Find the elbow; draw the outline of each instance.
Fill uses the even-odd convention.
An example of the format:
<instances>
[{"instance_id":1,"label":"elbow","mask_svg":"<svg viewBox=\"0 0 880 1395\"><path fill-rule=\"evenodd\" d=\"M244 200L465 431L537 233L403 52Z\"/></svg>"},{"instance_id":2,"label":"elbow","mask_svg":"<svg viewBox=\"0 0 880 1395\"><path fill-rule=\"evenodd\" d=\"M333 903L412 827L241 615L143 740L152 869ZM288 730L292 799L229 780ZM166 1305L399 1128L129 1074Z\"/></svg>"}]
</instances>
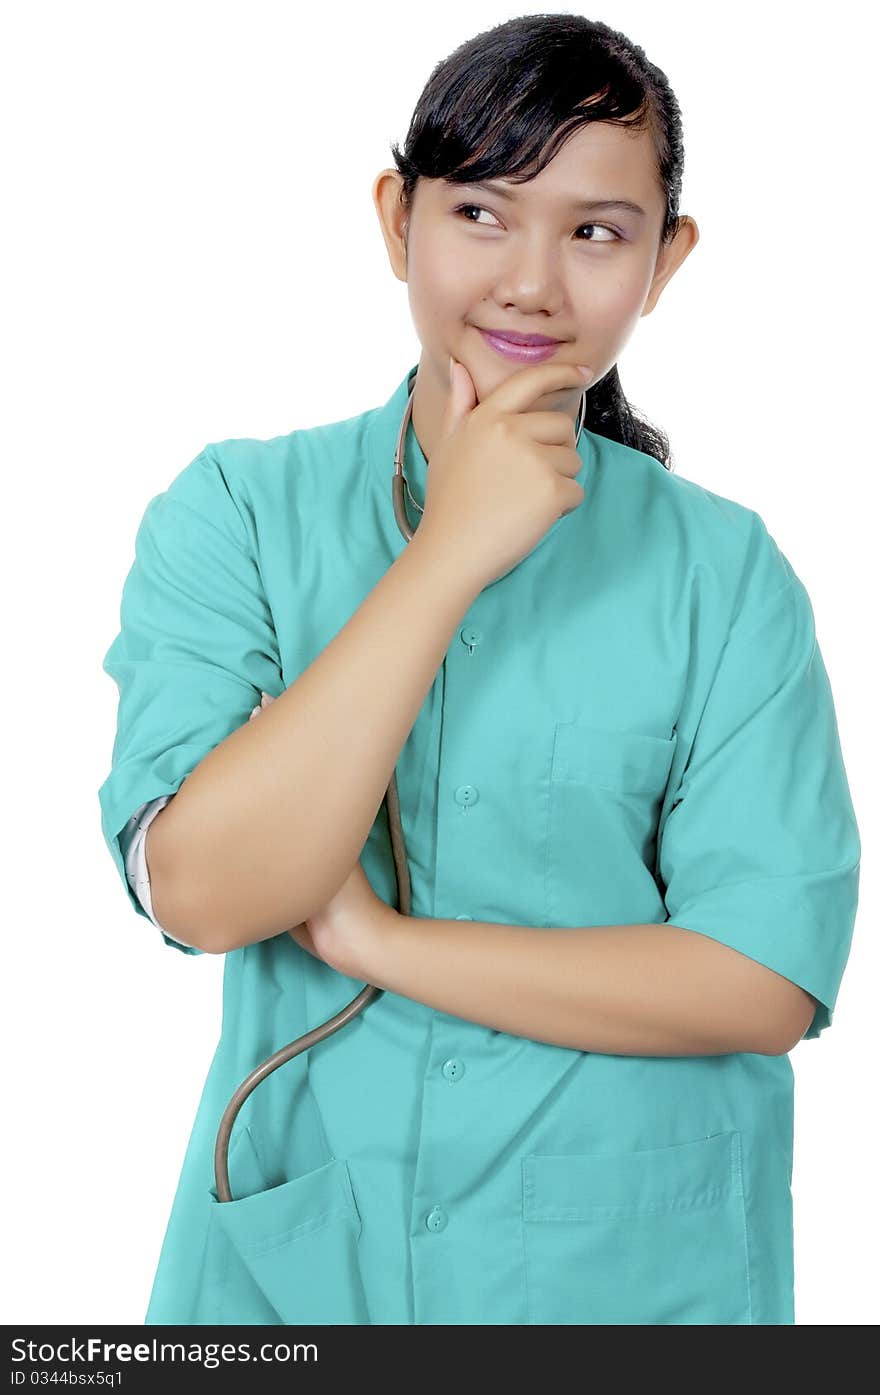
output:
<instances>
[{"instance_id":1,"label":"elbow","mask_svg":"<svg viewBox=\"0 0 880 1395\"><path fill-rule=\"evenodd\" d=\"M191 875L183 876L175 868L170 856L173 831L168 813L174 800L151 821L146 834L145 851L153 915L157 923L169 936L183 944L208 954L224 954L230 948L227 937L220 933L215 907L206 905L205 898L194 895Z\"/></svg>"},{"instance_id":2,"label":"elbow","mask_svg":"<svg viewBox=\"0 0 880 1395\"><path fill-rule=\"evenodd\" d=\"M264 904L259 892L264 886L224 885L221 866L217 861L206 867L197 867L194 851L188 856L185 867L181 865L179 854L173 860L170 856L169 824L160 829L164 810L152 821L147 831L147 854L153 910L156 921L170 936L207 954L226 954L263 939L270 938L305 920L307 915L285 910L281 917L275 904ZM322 904L311 897L309 903Z\"/></svg>"},{"instance_id":3,"label":"elbow","mask_svg":"<svg viewBox=\"0 0 880 1395\"><path fill-rule=\"evenodd\" d=\"M793 1050L802 1039L813 1021L819 1000L798 985L789 982L788 1012L782 1015L776 1050L773 1054L784 1055Z\"/></svg>"},{"instance_id":4,"label":"elbow","mask_svg":"<svg viewBox=\"0 0 880 1395\"><path fill-rule=\"evenodd\" d=\"M213 901L198 898L183 888L173 889L166 883L153 898L153 912L158 923L170 936L207 954L223 955L282 933L276 926L266 927L244 924L240 918L230 923L228 906L222 909ZM291 926L301 922L290 919Z\"/></svg>"},{"instance_id":5,"label":"elbow","mask_svg":"<svg viewBox=\"0 0 880 1395\"><path fill-rule=\"evenodd\" d=\"M170 936L181 943L208 954L221 954L226 952L228 947L209 917L199 913L178 887L171 883L167 877L151 877L151 894L153 914L158 925Z\"/></svg>"},{"instance_id":6,"label":"elbow","mask_svg":"<svg viewBox=\"0 0 880 1395\"><path fill-rule=\"evenodd\" d=\"M790 984L792 991L788 995L774 1032L769 1042L764 1043L759 1054L783 1056L791 1052L802 1039L812 1023L817 1006L817 999L796 985Z\"/></svg>"},{"instance_id":7,"label":"elbow","mask_svg":"<svg viewBox=\"0 0 880 1395\"><path fill-rule=\"evenodd\" d=\"M259 926L252 923L246 925L241 917L231 920L229 905L219 906L216 897L200 897L193 892L192 884L183 885L165 882L153 900L153 910L157 921L170 936L207 954L223 955L285 932L275 925ZM299 920L291 919L290 925L299 924Z\"/></svg>"}]
</instances>

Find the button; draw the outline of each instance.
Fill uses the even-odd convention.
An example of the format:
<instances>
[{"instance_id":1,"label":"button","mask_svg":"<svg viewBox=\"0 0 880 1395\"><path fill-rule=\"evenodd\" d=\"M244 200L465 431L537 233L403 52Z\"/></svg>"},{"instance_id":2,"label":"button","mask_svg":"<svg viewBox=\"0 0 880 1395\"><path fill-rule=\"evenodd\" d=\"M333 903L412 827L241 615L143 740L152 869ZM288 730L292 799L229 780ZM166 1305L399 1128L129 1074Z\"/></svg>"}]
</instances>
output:
<instances>
[{"instance_id":1,"label":"button","mask_svg":"<svg viewBox=\"0 0 880 1395\"><path fill-rule=\"evenodd\" d=\"M448 1222L447 1214L440 1206L435 1206L428 1214L426 1221L426 1228L430 1231L436 1232L445 1229Z\"/></svg>"},{"instance_id":2,"label":"button","mask_svg":"<svg viewBox=\"0 0 880 1395\"><path fill-rule=\"evenodd\" d=\"M469 915L462 914L455 917L458 920L471 920L474 918Z\"/></svg>"},{"instance_id":3,"label":"button","mask_svg":"<svg viewBox=\"0 0 880 1395\"><path fill-rule=\"evenodd\" d=\"M442 1065L442 1072L447 1079L454 1082L460 1080L464 1073L465 1069L464 1062L458 1058L450 1058Z\"/></svg>"},{"instance_id":4,"label":"button","mask_svg":"<svg viewBox=\"0 0 880 1395\"><path fill-rule=\"evenodd\" d=\"M459 633L462 643L472 651L475 646L481 642L483 636L481 631L477 628L471 625L467 625L462 627Z\"/></svg>"},{"instance_id":5,"label":"button","mask_svg":"<svg viewBox=\"0 0 880 1395\"><path fill-rule=\"evenodd\" d=\"M469 785L461 785L455 791L454 798L459 805L469 806L476 803L479 798L479 793L476 787Z\"/></svg>"}]
</instances>

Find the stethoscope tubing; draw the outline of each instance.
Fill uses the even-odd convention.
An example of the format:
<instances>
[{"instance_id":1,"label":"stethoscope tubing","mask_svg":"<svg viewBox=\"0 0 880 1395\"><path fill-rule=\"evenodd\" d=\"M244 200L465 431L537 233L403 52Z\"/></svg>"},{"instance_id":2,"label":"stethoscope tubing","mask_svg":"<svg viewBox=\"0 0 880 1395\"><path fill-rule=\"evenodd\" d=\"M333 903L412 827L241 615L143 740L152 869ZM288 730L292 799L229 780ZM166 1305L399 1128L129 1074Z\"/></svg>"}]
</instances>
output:
<instances>
[{"instance_id":1,"label":"stethoscope tubing","mask_svg":"<svg viewBox=\"0 0 880 1395\"><path fill-rule=\"evenodd\" d=\"M291 1059L333 1034L359 1014L365 1006L385 990L368 984L346 1005L332 1017L280 1049L257 1066L240 1084L229 1101L220 1122L214 1149L215 1188L218 1202L232 1201L228 1171L229 1143L235 1119L247 1098L265 1078ZM392 775L384 797L397 884L399 913L408 916L411 911L411 888L395 770ZM395 518L401 533L408 543L416 532L409 522L405 494L421 515L422 509L412 495L403 470L406 433L412 413L414 387L411 386L395 449L392 483L392 500ZM586 395L584 391L579 408L575 447L580 437L585 411Z\"/></svg>"}]
</instances>

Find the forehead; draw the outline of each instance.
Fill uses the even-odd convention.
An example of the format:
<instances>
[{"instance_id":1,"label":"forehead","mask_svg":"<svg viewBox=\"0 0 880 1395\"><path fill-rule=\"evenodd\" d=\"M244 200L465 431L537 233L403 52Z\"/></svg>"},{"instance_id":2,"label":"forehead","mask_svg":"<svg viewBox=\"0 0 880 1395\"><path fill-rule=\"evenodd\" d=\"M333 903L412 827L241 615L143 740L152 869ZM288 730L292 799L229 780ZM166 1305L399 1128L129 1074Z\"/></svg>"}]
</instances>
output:
<instances>
[{"instance_id":1,"label":"forehead","mask_svg":"<svg viewBox=\"0 0 880 1395\"><path fill-rule=\"evenodd\" d=\"M638 132L609 122L594 122L580 128L570 135L556 154L533 179L523 182L495 175L491 182L508 192L524 208L535 202L558 201L565 206L573 198L627 198L647 209L663 201L658 179L656 148L650 128ZM418 181L424 184L426 194L436 199L458 191L461 185L440 178Z\"/></svg>"}]
</instances>

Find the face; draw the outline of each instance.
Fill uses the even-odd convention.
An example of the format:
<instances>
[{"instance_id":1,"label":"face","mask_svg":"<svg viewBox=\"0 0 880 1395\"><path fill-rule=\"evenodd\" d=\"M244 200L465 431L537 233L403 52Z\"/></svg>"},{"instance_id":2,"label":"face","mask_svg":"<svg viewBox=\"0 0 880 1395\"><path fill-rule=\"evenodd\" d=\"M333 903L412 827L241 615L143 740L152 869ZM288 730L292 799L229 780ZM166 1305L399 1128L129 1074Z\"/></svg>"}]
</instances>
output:
<instances>
[{"instance_id":1,"label":"face","mask_svg":"<svg viewBox=\"0 0 880 1395\"><path fill-rule=\"evenodd\" d=\"M413 401L413 425L426 459L439 432L449 388L447 363L451 354L468 368L479 402L521 367L489 345L480 329L507 330L559 339L552 358L591 366L595 383L613 366L641 316L651 312L663 288L699 238L695 221L684 215L674 240L660 248L664 204L656 170L656 151L649 131L635 133L610 123L593 123L579 129L534 180L521 184L492 179L493 189L420 179L409 212L398 204L402 177L396 169L383 170L373 184L373 196L394 274L407 284L412 317L422 348ZM536 400L534 410L559 409L575 417L581 393L565 389ZM622 207L578 208L583 200L627 200L643 211Z\"/></svg>"}]
</instances>

